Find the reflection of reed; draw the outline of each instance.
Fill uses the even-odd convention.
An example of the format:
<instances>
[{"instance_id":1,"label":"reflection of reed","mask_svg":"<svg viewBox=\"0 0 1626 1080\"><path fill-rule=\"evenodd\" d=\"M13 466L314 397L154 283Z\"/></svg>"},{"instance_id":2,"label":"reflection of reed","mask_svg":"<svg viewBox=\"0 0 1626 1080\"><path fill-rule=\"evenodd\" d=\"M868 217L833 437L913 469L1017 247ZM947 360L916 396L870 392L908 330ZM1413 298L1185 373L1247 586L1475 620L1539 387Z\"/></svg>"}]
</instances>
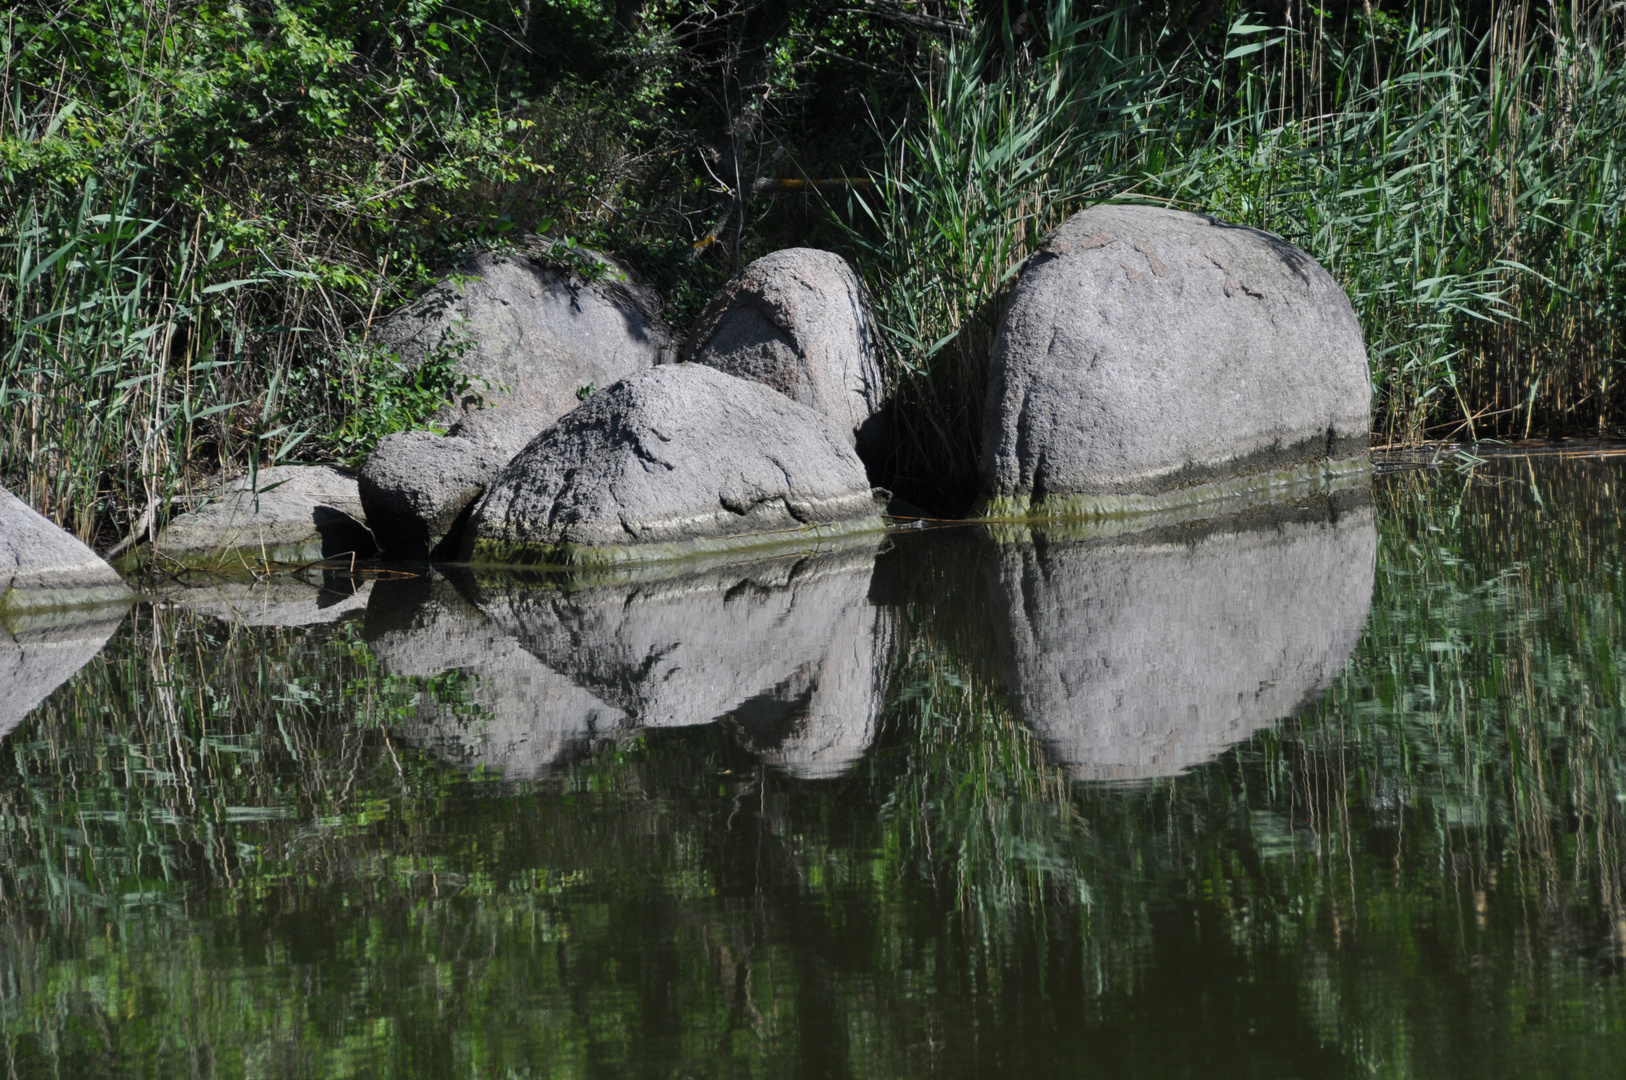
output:
<instances>
[{"instance_id":1,"label":"reflection of reed","mask_svg":"<svg viewBox=\"0 0 1626 1080\"><path fill-rule=\"evenodd\" d=\"M1282 738L1318 854L1319 896L1340 940L1341 907L1372 915L1362 928L1368 942L1415 950L1421 929L1398 926L1391 909L1399 899L1417 908L1429 897L1448 906L1456 964L1462 971L1498 971L1507 991L1534 1002L1585 990L1588 967L1609 970L1626 954L1626 815L1622 815L1626 596L1622 590L1616 465L1491 462L1450 478L1395 474L1379 484L1385 548L1365 644L1323 708L1289 727ZM1358 1007L1382 1022L1343 1036L1394 1047L1395 1032L1428 1020L1398 1016L1370 999ZM1373 847L1373 829L1393 844L1392 872L1357 871L1358 854ZM1335 886L1329 856L1338 855L1348 866L1348 886Z\"/></svg>"},{"instance_id":2,"label":"reflection of reed","mask_svg":"<svg viewBox=\"0 0 1626 1080\"><path fill-rule=\"evenodd\" d=\"M0 906L16 916L45 917L59 930L110 923L116 931L139 924L147 907L180 916L196 889L255 890L295 865L325 881L366 877L375 865L379 816L392 797L417 806L438 796L438 767L396 747L385 724L412 716L420 694L467 709L468 689L457 671L431 679L396 679L385 674L349 625L318 633L218 623L173 608L141 607L103 652L29 718L5 745L17 762L14 780L0 791ZM396 824L406 888L419 876L410 856L419 830L405 812Z\"/></svg>"},{"instance_id":3,"label":"reflection of reed","mask_svg":"<svg viewBox=\"0 0 1626 1080\"><path fill-rule=\"evenodd\" d=\"M940 895L951 897L968 939L976 946L1003 952L1054 909L1069 911L1090 903L1091 893L1086 878L1089 828L1071 799L1072 786L1062 768L1052 763L1041 741L1013 714L999 687L958 662L926 633L915 639L899 677L901 703L890 719L908 740L907 782L895 790L889 822L908 866Z\"/></svg>"}]
</instances>

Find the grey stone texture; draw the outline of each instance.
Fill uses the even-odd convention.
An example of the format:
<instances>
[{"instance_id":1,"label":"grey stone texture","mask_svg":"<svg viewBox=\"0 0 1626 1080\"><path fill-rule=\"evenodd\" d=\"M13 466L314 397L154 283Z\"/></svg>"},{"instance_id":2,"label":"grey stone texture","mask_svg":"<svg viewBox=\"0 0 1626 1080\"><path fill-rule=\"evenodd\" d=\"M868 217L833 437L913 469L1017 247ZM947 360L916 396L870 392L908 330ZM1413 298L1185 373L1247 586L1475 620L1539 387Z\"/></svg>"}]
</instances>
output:
<instances>
[{"instance_id":1,"label":"grey stone texture","mask_svg":"<svg viewBox=\"0 0 1626 1080\"><path fill-rule=\"evenodd\" d=\"M97 610L77 612L78 618L58 617L26 620L24 625L0 629L0 738L8 734L50 695L97 655L124 618L125 610L104 607Z\"/></svg>"},{"instance_id":2,"label":"grey stone texture","mask_svg":"<svg viewBox=\"0 0 1626 1080\"><path fill-rule=\"evenodd\" d=\"M262 556L274 562L307 562L350 555L367 558L376 550L371 534L362 523L364 515L356 478L350 471L323 465L296 465L261 469L252 484L247 476L227 484L212 500L195 510L176 516L161 530L153 545L159 553L186 562L227 561L237 557L257 560Z\"/></svg>"},{"instance_id":3,"label":"grey stone texture","mask_svg":"<svg viewBox=\"0 0 1626 1080\"><path fill-rule=\"evenodd\" d=\"M884 386L876 352L874 323L856 274L841 256L809 247L779 250L752 262L715 297L697 321L685 350L685 359L768 385L833 420L862 452L878 439L879 414L884 404Z\"/></svg>"},{"instance_id":4,"label":"grey stone texture","mask_svg":"<svg viewBox=\"0 0 1626 1080\"><path fill-rule=\"evenodd\" d=\"M989 513L1113 511L1202 491L1204 486L1334 461L1365 460L1370 430L1370 385L1361 329L1344 291L1311 257L1278 237L1201 215L1141 206L1096 206L1072 216L1025 264L1003 312L993 349L984 427L981 487Z\"/></svg>"},{"instance_id":5,"label":"grey stone texture","mask_svg":"<svg viewBox=\"0 0 1626 1080\"><path fill-rule=\"evenodd\" d=\"M387 435L364 461L359 472L359 494L368 525L384 555L405 560L454 556L458 529L466 511L507 463L556 418L542 410L506 406L470 412L442 436L426 430Z\"/></svg>"},{"instance_id":6,"label":"grey stone texture","mask_svg":"<svg viewBox=\"0 0 1626 1080\"><path fill-rule=\"evenodd\" d=\"M475 595L481 610L550 667L647 728L677 728L725 721L750 750L793 776L812 779L839 776L861 757L873 740L890 670L895 632L892 613L869 602L869 589L876 551L873 545L836 554L768 559L661 578L572 590L510 584L500 577L483 578Z\"/></svg>"},{"instance_id":7,"label":"grey stone texture","mask_svg":"<svg viewBox=\"0 0 1626 1080\"><path fill-rule=\"evenodd\" d=\"M557 418L577 406L577 389L590 384L599 389L676 356L671 336L661 320L657 293L635 282L626 267L596 252L576 248L569 256L552 255L548 242L533 237L511 251L479 253L457 272L381 322L371 339L416 365L442 349L460 353L459 366L476 384L471 387L487 404L535 409ZM472 396L446 406L437 418L447 424L476 403ZM580 273L582 267L596 268L593 275Z\"/></svg>"},{"instance_id":8,"label":"grey stone texture","mask_svg":"<svg viewBox=\"0 0 1626 1080\"><path fill-rule=\"evenodd\" d=\"M621 734L626 725L625 715L543 663L465 600L446 580L438 579L380 583L370 598L366 629L369 644L387 671L399 676L431 677L454 671L467 674L468 701L442 701L427 693L420 696L413 716L392 726L395 734L468 771L486 771L514 781L539 779L577 750Z\"/></svg>"},{"instance_id":9,"label":"grey stone texture","mask_svg":"<svg viewBox=\"0 0 1626 1080\"><path fill-rule=\"evenodd\" d=\"M663 557L698 547L770 543L795 530L805 534L879 527L880 521L863 466L843 433L826 418L764 386L699 364L664 365L601 392L534 440L504 468L475 507L464 551L478 561L513 562Z\"/></svg>"},{"instance_id":10,"label":"grey stone texture","mask_svg":"<svg viewBox=\"0 0 1626 1080\"><path fill-rule=\"evenodd\" d=\"M1074 777L1092 781L1139 781L1175 774L1206 761L1299 707L1331 684L1362 637L1371 598L1378 541L1370 503L1330 520L1291 521L1257 529L1211 531L1207 536L1165 535L1100 543L1056 541L1004 544L991 566L996 622L1010 691L1020 713Z\"/></svg>"},{"instance_id":11,"label":"grey stone texture","mask_svg":"<svg viewBox=\"0 0 1626 1080\"><path fill-rule=\"evenodd\" d=\"M127 603L135 597L116 571L87 546L44 517L11 492L0 487L0 616L11 616L41 610Z\"/></svg>"}]
</instances>

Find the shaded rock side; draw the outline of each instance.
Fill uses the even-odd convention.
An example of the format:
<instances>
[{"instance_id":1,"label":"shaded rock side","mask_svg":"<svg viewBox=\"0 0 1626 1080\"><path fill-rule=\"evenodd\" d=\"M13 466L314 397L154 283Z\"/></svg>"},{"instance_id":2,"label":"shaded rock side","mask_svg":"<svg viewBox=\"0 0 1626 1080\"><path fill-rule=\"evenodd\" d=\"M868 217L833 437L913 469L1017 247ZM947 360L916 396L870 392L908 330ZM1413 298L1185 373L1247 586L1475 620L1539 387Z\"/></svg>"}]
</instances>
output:
<instances>
[{"instance_id":1,"label":"shaded rock side","mask_svg":"<svg viewBox=\"0 0 1626 1080\"><path fill-rule=\"evenodd\" d=\"M463 552L477 560L508 563L617 561L663 557L718 546L734 547L794 540L788 533L827 535L881 525L863 466L842 433L829 420L766 387L698 364L663 366L603 391L533 441L503 469L476 506Z\"/></svg>"},{"instance_id":2,"label":"shaded rock side","mask_svg":"<svg viewBox=\"0 0 1626 1080\"><path fill-rule=\"evenodd\" d=\"M841 256L809 247L780 250L752 262L713 299L695 325L685 351L685 359L764 384L832 419L864 454L877 439L878 414L884 404L884 387L874 339L874 324L856 274Z\"/></svg>"},{"instance_id":3,"label":"shaded rock side","mask_svg":"<svg viewBox=\"0 0 1626 1080\"><path fill-rule=\"evenodd\" d=\"M1025 265L1002 315L992 354L981 469L985 509L991 514L1116 512L1198 497L1224 484L1335 462L1364 469L1370 430L1370 385L1361 329L1344 291L1311 257L1276 236L1195 214L1138 206L1097 206L1069 218Z\"/></svg>"},{"instance_id":4,"label":"shaded rock side","mask_svg":"<svg viewBox=\"0 0 1626 1080\"><path fill-rule=\"evenodd\" d=\"M36 611L127 603L135 598L118 573L95 552L36 511L12 493L0 487L0 617L13 617Z\"/></svg>"},{"instance_id":5,"label":"shaded rock side","mask_svg":"<svg viewBox=\"0 0 1626 1080\"><path fill-rule=\"evenodd\" d=\"M79 612L80 618L25 626L13 632L0 629L0 737L7 735L49 696L97 655L125 617L123 609L103 608L93 612Z\"/></svg>"},{"instance_id":6,"label":"shaded rock side","mask_svg":"<svg viewBox=\"0 0 1626 1080\"><path fill-rule=\"evenodd\" d=\"M623 378L675 358L671 335L660 319L658 294L632 281L628 269L597 253L580 250L572 257L598 269L596 281L548 261L546 242L532 239L527 250L482 253L417 300L389 316L373 331L373 340L415 366L437 353L457 354L459 367L473 382L470 396L443 409L437 419L449 424L479 396L488 404L539 410L555 418L577 407L577 389L589 385L602 389Z\"/></svg>"},{"instance_id":7,"label":"shaded rock side","mask_svg":"<svg viewBox=\"0 0 1626 1080\"><path fill-rule=\"evenodd\" d=\"M619 734L627 724L625 714L588 693L566 676L550 669L463 598L444 579L379 583L370 599L364 628L371 648L391 675L428 678L455 671L467 675L467 700L442 700L427 692L419 697L413 716L392 726L393 733L464 770L492 772L514 781L540 778L579 749Z\"/></svg>"},{"instance_id":8,"label":"shaded rock side","mask_svg":"<svg viewBox=\"0 0 1626 1080\"><path fill-rule=\"evenodd\" d=\"M1364 631L1373 586L1377 539L1372 508L1367 504L1332 522L1293 523L1256 531L1214 532L1198 541L1002 544L992 566L997 625L1011 694L1024 720L1047 744L1056 761L1084 781L1134 781L1175 774L1209 760L1320 694L1340 672Z\"/></svg>"},{"instance_id":9,"label":"shaded rock side","mask_svg":"<svg viewBox=\"0 0 1626 1080\"><path fill-rule=\"evenodd\" d=\"M233 553L280 562L305 562L351 555L366 557L376 550L372 535L362 523L364 515L356 478L348 471L329 466L279 466L260 471L253 485L247 476L228 484L214 499L195 510L176 516L160 532L153 545L161 554L187 562L230 557Z\"/></svg>"},{"instance_id":10,"label":"shaded rock side","mask_svg":"<svg viewBox=\"0 0 1626 1080\"><path fill-rule=\"evenodd\" d=\"M640 726L670 729L726 721L749 749L793 775L812 778L837 776L863 755L873 740L891 665L894 630L891 612L871 604L867 595L875 557L872 548L831 555L771 559L639 584L566 591L483 579L476 595L480 608L551 668L561 671L595 696L623 710Z\"/></svg>"},{"instance_id":11,"label":"shaded rock side","mask_svg":"<svg viewBox=\"0 0 1626 1080\"><path fill-rule=\"evenodd\" d=\"M358 476L358 491L368 525L384 555L403 559L443 558L455 556L456 535L470 506L514 456L555 420L546 411L504 407L470 412L443 436L425 430L387 435L363 463Z\"/></svg>"}]
</instances>

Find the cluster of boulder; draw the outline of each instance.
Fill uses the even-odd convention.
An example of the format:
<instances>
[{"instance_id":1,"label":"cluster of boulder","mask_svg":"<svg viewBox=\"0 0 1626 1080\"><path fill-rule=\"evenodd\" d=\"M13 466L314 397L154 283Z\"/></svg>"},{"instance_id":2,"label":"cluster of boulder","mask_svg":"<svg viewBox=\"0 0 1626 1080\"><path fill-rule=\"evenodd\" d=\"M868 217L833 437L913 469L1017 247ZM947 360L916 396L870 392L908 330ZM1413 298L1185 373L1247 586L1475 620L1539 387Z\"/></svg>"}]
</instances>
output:
<instances>
[{"instance_id":1,"label":"cluster of boulder","mask_svg":"<svg viewBox=\"0 0 1626 1080\"><path fill-rule=\"evenodd\" d=\"M1132 783L1175 775L1211 759L1323 693L1360 640L1372 594L1377 538L1371 499L1358 489L1212 520L1104 537L1059 521L1040 521L1030 529L924 530L822 553L655 563L539 581L503 570L455 567L345 587L344 578L190 590L176 597L197 612L244 625L312 624L351 618L386 671L407 678L459 673L446 693L422 692L391 734L464 770L530 781L575 758L639 734L718 727L760 762L800 779L830 780L846 774L875 740L904 644L910 641L956 642L977 676L1006 686L1013 711L1045 746L1050 760L1085 782Z\"/></svg>"},{"instance_id":2,"label":"cluster of boulder","mask_svg":"<svg viewBox=\"0 0 1626 1080\"><path fill-rule=\"evenodd\" d=\"M298 558L377 553L387 558L522 564L612 564L704 550L808 542L881 527L877 468L891 441L876 331L857 276L837 254L797 247L755 260L705 308L680 352L660 318L658 297L611 258L571 248L569 264L541 246L479 255L466 269L381 323L376 339L414 364L451 350L470 389L435 418L440 429L388 435L354 475L330 469L306 482L273 468L168 526L157 546L181 558L230 548ZM1007 301L990 358L978 516L994 518L1121 516L1258 495L1310 475L1326 478L1365 470L1371 399L1361 330L1346 296L1319 264L1280 238L1199 215L1143 206L1097 206L1073 216L1024 265Z\"/></svg>"},{"instance_id":3,"label":"cluster of boulder","mask_svg":"<svg viewBox=\"0 0 1626 1080\"><path fill-rule=\"evenodd\" d=\"M381 615L402 589L221 581L184 602L241 623L321 622L365 613L381 656L403 675L462 667L478 678L495 734L519 756L503 770L532 775L572 745L633 726L676 727L725 720L763 758L801 776L835 776L868 746L883 695L894 618L871 597L882 519L875 472L892 438L875 328L856 274L838 255L810 249L781 250L749 264L703 311L682 349L661 321L659 299L611 258L542 246L487 253L379 326L376 340L414 364L452 356L468 386L425 430L387 436L358 468L278 465L237 480L165 526L153 546L180 561L315 563L340 557L595 568L592 588L535 589L502 574L435 590L402 616ZM979 586L1018 707L1077 776L1124 780L1178 770L1284 712L1328 679L1354 643L1371 589L1371 512L1261 530L1228 527L1164 542L1153 527L1365 474L1371 398L1361 331L1347 298L1320 265L1280 238L1199 215L1138 206L1102 206L1075 215L1021 268L991 349L978 516L993 522ZM13 702L36 701L98 646L133 595L107 563L3 490L0 497L0 675L12 667ZM709 552L714 561L644 574L650 563ZM935 595L925 607L960 613L977 605ZM421 737L438 746L443 717L423 716Z\"/></svg>"}]
</instances>

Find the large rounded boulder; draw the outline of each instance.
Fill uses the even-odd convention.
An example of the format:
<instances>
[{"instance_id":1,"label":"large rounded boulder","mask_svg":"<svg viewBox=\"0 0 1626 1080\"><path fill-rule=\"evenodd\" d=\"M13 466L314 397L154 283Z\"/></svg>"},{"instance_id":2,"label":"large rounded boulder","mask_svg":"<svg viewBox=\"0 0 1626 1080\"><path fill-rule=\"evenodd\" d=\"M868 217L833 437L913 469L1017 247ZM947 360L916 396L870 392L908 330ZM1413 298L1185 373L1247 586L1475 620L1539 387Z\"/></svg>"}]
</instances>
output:
<instances>
[{"instance_id":1,"label":"large rounded boulder","mask_svg":"<svg viewBox=\"0 0 1626 1080\"><path fill-rule=\"evenodd\" d=\"M881 526L863 466L841 429L823 416L762 385L705 366L686 364L660 367L601 392L535 439L500 472L475 508L462 554L486 562L579 564L661 558L697 551L812 540Z\"/></svg>"},{"instance_id":2,"label":"large rounded boulder","mask_svg":"<svg viewBox=\"0 0 1626 1080\"><path fill-rule=\"evenodd\" d=\"M661 320L658 294L634 281L627 268L599 253L534 239L509 251L480 253L422 297L391 315L374 331L373 340L415 366L437 354L455 356L459 369L472 380L467 397L448 404L437 417L446 424L477 403L476 395L488 405L540 410L555 418L577 406L579 388L607 386L623 378L675 358L671 336Z\"/></svg>"},{"instance_id":3,"label":"large rounded boulder","mask_svg":"<svg viewBox=\"0 0 1626 1080\"><path fill-rule=\"evenodd\" d=\"M1347 297L1328 273L1300 249L1270 234L1200 215L1144 206L1097 206L1069 218L1025 264L1002 316L992 354L982 456L983 509L988 515L1130 513L1232 494L1319 469L1333 473L1365 469L1370 427L1370 384L1361 329Z\"/></svg>"},{"instance_id":4,"label":"large rounded boulder","mask_svg":"<svg viewBox=\"0 0 1626 1080\"><path fill-rule=\"evenodd\" d=\"M840 255L816 249L791 247L754 260L713 299L694 326L684 355L689 360L768 385L833 420L866 455L879 437L878 416L884 402L884 388L876 353L873 323L856 274Z\"/></svg>"}]
</instances>

